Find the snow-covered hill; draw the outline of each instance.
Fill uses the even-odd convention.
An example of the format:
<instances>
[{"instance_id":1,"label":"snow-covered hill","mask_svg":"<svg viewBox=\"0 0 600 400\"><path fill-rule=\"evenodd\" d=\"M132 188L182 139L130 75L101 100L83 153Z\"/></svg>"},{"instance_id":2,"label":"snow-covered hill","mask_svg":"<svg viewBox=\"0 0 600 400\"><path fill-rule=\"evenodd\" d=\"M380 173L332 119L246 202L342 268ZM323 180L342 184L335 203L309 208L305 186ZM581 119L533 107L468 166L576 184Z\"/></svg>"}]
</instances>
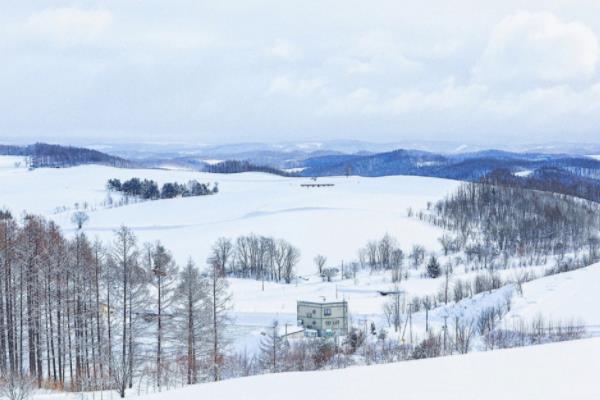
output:
<instances>
[{"instance_id":1,"label":"snow-covered hill","mask_svg":"<svg viewBox=\"0 0 600 400\"><path fill-rule=\"evenodd\" d=\"M84 230L92 237L96 235L105 240L111 240L113 230L123 224L133 229L141 242L160 240L173 252L178 262L185 263L190 255L200 264L204 263L211 246L218 237L224 236L232 238L250 233L283 238L299 248L302 254L299 272L305 274L314 273L313 256L324 253L332 264L357 259L357 250L369 240L379 238L387 232L398 238L402 248L407 250L414 244L421 244L433 251L439 247L437 240L442 233L439 229L407 216L407 208L424 209L427 203L438 200L457 186L459 182L447 180L404 176L380 178L339 177L323 178L322 182L333 183L333 187L308 188L299 186L312 180L297 178L286 178L260 173L249 173L225 175L176 170L122 169L93 165L61 169L41 169L29 171L25 168L11 168L17 159L10 157L0 157L0 207L7 207L18 217L23 211L45 215L57 221L68 232L74 230L70 218L75 208L87 205L90 221ZM106 208L107 193L105 186L108 178L128 179L135 176L155 180L160 183L176 181L184 183L193 178L201 182L219 182L219 195L146 202L111 208Z\"/></svg>"},{"instance_id":2,"label":"snow-covered hill","mask_svg":"<svg viewBox=\"0 0 600 400\"><path fill-rule=\"evenodd\" d=\"M575 321L580 320L587 326L590 333L600 334L600 262L582 269L550 276L531 281L523 285L523 296L516 296L511 311L503 318L507 321L518 319L525 320L531 320L537 316L541 315L550 320Z\"/></svg>"},{"instance_id":3,"label":"snow-covered hill","mask_svg":"<svg viewBox=\"0 0 600 400\"><path fill-rule=\"evenodd\" d=\"M27 170L19 157L0 157L0 207L7 207L18 217L24 211L41 214L55 220L68 232L74 232L71 216L76 207L86 207L91 219L85 227L86 234L110 241L114 230L122 224L132 227L141 242L160 240L171 250L181 265L191 256L202 266L214 241L220 236L233 237L253 233L284 238L299 248L302 254L298 270L303 278L290 285L267 282L263 292L261 281L232 279L235 349L242 351L256 350L265 326L276 319L282 324L296 322L296 300L322 297L348 300L351 314L356 318L374 322L378 329L386 329L393 335L383 315L383 305L390 300L378 292L393 289L390 275L361 271L356 278L322 282L316 276L312 258L318 254L327 255L330 266L357 259L357 250L369 240L379 238L388 231L407 252L413 244L422 244L430 251L439 249L438 239L443 232L432 225L407 217L407 208L422 210L456 188L459 182L430 178L398 176L381 178L337 177L319 179L318 182L333 183L333 187L307 188L299 185L312 182L302 178L287 178L258 173L220 175L181 170L123 169L91 165L72 168ZM433 310L428 317L429 325L440 330L444 317L463 316L476 318L484 308L505 303L508 292L513 294L512 309L502 320L507 324L516 320L530 321L540 314L547 319L580 320L589 326L600 325L595 305L600 303L600 264L581 270L524 283L522 297L515 293L515 287L509 286ZM141 202L118 207L108 207L105 185L109 178L128 179L135 176L155 180L160 183L196 179L202 182L219 182L220 194L210 196ZM403 281L400 288L409 302L413 296L436 295L443 283L444 277L432 279L421 276L419 271L410 270L411 278ZM534 266L497 271L504 281L513 279L516 274L529 269L542 277L545 266ZM424 337L425 312L414 313L412 320L415 337ZM469 271L459 268L454 272L453 279L472 279L480 271Z\"/></svg>"},{"instance_id":4,"label":"snow-covered hill","mask_svg":"<svg viewBox=\"0 0 600 400\"><path fill-rule=\"evenodd\" d=\"M386 399L423 400L538 400L596 400L600 398L600 386L597 381L597 375L600 370L600 338L497 351L383 365L349 368L344 370L275 374L237 379L215 383L192 386L168 392L144 396L144 400L184 400L207 399L232 400L304 400L308 398L335 400L363 400Z\"/></svg>"}]
</instances>

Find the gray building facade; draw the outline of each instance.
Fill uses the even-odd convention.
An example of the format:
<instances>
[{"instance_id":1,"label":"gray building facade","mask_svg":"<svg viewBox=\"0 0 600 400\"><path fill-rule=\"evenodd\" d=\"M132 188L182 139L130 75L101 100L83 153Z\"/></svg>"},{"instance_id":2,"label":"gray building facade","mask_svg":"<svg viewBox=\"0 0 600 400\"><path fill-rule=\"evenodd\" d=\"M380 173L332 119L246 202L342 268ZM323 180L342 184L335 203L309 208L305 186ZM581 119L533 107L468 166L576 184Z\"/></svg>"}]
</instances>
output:
<instances>
[{"instance_id":1,"label":"gray building facade","mask_svg":"<svg viewBox=\"0 0 600 400\"><path fill-rule=\"evenodd\" d=\"M327 302L309 301L297 301L297 325L305 328L305 334L309 335L311 331L316 332L316 336L323 337L339 335L342 336L347 334L348 330L348 305L346 301Z\"/></svg>"}]
</instances>

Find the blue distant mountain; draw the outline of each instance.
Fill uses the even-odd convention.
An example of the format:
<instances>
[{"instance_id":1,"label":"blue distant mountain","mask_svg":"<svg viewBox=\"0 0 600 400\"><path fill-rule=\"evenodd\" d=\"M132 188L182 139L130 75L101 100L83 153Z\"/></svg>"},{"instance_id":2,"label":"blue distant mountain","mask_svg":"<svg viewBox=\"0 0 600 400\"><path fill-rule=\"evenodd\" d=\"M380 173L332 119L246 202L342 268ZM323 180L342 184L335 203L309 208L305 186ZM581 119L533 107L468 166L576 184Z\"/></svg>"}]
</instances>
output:
<instances>
[{"instance_id":1,"label":"blue distant mountain","mask_svg":"<svg viewBox=\"0 0 600 400\"><path fill-rule=\"evenodd\" d=\"M365 155L331 155L308 158L302 162L303 170L300 175L309 177L347 175L369 176L410 175L425 176L465 180L477 180L497 170L505 170L515 174L524 171L534 171L541 168L554 167L568 170L576 170L597 176L593 171L600 171L600 161L588 157L559 154L525 153L515 153L497 150L487 150L478 152L453 155L444 155L422 151L410 150L397 150L389 152Z\"/></svg>"}]
</instances>

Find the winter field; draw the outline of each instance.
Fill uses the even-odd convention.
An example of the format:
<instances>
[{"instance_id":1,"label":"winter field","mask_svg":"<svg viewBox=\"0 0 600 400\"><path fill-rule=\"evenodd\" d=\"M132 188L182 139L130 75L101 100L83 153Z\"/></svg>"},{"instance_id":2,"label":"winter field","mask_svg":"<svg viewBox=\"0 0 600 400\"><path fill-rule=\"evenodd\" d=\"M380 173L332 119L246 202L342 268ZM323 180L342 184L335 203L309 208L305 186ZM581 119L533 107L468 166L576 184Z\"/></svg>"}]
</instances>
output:
<instances>
[{"instance_id":1,"label":"winter field","mask_svg":"<svg viewBox=\"0 0 600 400\"><path fill-rule=\"evenodd\" d=\"M123 169L91 165L64 169L40 169L29 171L20 157L0 157L1 205L17 216L24 212L40 214L57 221L67 234L75 231L70 215L77 209L85 209L91 218L83 230L89 235L110 243L115 229L124 224L133 229L140 243L159 240L169 248L181 266L191 256L199 266L203 264L214 241L220 236L231 237L253 233L286 239L300 249L301 257L298 267L299 278L291 284L265 283L256 280L230 279L233 307L234 326L231 331L237 351L257 351L263 330L276 319L282 326L296 324L296 300L307 299L348 300L354 323L360 325L373 323L380 328L390 329L381 311L388 300L378 292L394 289L389 274L361 271L352 278L324 282L317 276L313 260L315 255L323 253L334 266L357 259L357 250L370 240L379 238L388 233L395 237L406 254L414 244L422 245L430 252L440 255L439 239L443 230L407 215L407 209L424 210L429 202L435 202L456 188L460 182L429 178L400 176L380 178L340 177L324 178L318 182L333 183L334 187L306 188L299 186L312 181L300 178L286 178L260 173L220 175L181 170ZM595 332L600 323L594 304L600 304L600 264L582 270L538 279L524 284L522 296L515 296L515 285L509 285L490 293L486 293L432 310L427 317L429 326L441 328L445 318L476 316L484 309L504 304L508 295L514 299L512 309L503 318L503 323L509 324L520 319L528 321L538 316L561 321L581 321ZM153 179L160 183L168 181L186 182L191 179L219 184L220 191L217 195L141 202L119 205L120 195L106 191L105 184L110 177L125 180L132 177ZM434 279L423 277L421 271L408 270L409 279L402 281L403 303L415 296L435 295L444 283L444 277ZM502 279L511 279L525 270L542 275L546 264L498 271ZM421 310L412 316L411 334L417 339L425 334L425 313ZM477 273L458 269L453 278L472 278ZM399 335L398 339L409 340L405 328L403 334L390 332L390 336Z\"/></svg>"},{"instance_id":2,"label":"winter field","mask_svg":"<svg viewBox=\"0 0 600 400\"><path fill-rule=\"evenodd\" d=\"M390 277L360 273L356 279L325 283L317 276L313 258L318 254L327 255L329 265L356 260L358 250L370 240L377 239L388 233L395 237L406 253L415 244L423 245L429 251L439 251L438 237L443 233L439 228L407 216L407 209L424 210L429 202L435 202L457 187L459 182L439 179L401 176L383 178L337 177L318 180L323 183L334 183L333 187L309 188L301 187L301 183L312 183L310 179L286 178L260 173L221 175L182 170L122 169L93 165L62 169L44 169L28 170L20 157L0 157L1 207L8 208L16 217L25 212L43 215L57 222L68 235L76 230L71 220L73 211L84 209L91 217L83 230L92 238L97 237L107 243L113 239L113 231L121 225L126 225L134 231L140 243L159 240L171 251L181 266L191 257L199 265L203 265L215 240L222 236L231 238L252 233L285 239L300 249L301 258L296 270L301 277L292 285L266 282L264 292L261 283L254 280L230 279L236 327L234 331L236 348L253 351L259 343L261 330L276 319L282 323L296 324L296 299L347 299L356 318L379 314L384 300L376 291L391 288ZM160 183L168 181L186 182L191 179L211 183L218 182L220 191L217 195L141 202L118 206L120 195L106 191L106 183L110 178L128 179L134 177L153 179ZM408 290L415 294L435 292L440 286L439 280L415 279Z\"/></svg>"},{"instance_id":3,"label":"winter field","mask_svg":"<svg viewBox=\"0 0 600 400\"><path fill-rule=\"evenodd\" d=\"M349 368L344 370L297 373L271 374L189 387L166 394L157 394L146 396L147 400L164 400L176 397L180 400L190 400L200 398L230 400L242 398L268 400L273 399L302 400L306 398L306 392L301 388L315 388L317 398L336 400L352 399L357 400L379 398L418 400L446 399L451 400L504 400L561 399L594 400L600 398L600 386L596 383L597 373L600 368L600 339L595 338L578 341L448 357L391 364Z\"/></svg>"},{"instance_id":4,"label":"winter field","mask_svg":"<svg viewBox=\"0 0 600 400\"><path fill-rule=\"evenodd\" d=\"M174 396L181 400L189 400L197 398L210 398L227 400L240 398L240 392L244 399L306 399L306 393L299 388L309 387L318 388L318 397L333 400L387 398L423 400L444 398L449 400L504 399L522 400L539 399L551 400L556 399L599 399L600 389L596 381L596 375L600 367L600 339L595 338L579 341L449 357L376 366L350 368L345 370L266 375L186 388L168 395L153 395L147 400L160 400Z\"/></svg>"},{"instance_id":5,"label":"winter field","mask_svg":"<svg viewBox=\"0 0 600 400\"><path fill-rule=\"evenodd\" d=\"M364 367L354 367L341 370L272 374L190 386L162 393L143 395L139 398L145 400L193 400L197 399L244 400L303 400L307 397L305 388L312 388L315 398L335 400L370 400L376 398L419 400L436 400L441 398L449 400L531 400L535 399L554 400L595 400L600 398L600 387L597 383L597 372L600 368L600 337L578 341L550 344L489 352ZM82 395L49 394L35 396L34 400L100 399L100 393ZM104 393L102 398L110 400L111 393ZM127 396L137 396L132 392Z\"/></svg>"},{"instance_id":6,"label":"winter field","mask_svg":"<svg viewBox=\"0 0 600 400\"><path fill-rule=\"evenodd\" d=\"M58 222L67 233L75 228L69 219L77 204L79 208L87 207L90 219L84 230L88 235L110 241L114 230L123 224L133 229L141 242L160 240L171 250L181 265L191 256L199 265L203 263L214 241L221 236L231 237L252 233L286 239L301 250L302 256L298 269L300 275L312 274L314 270L312 259L316 254L325 254L331 263L336 264L357 258L356 251L369 240L379 238L387 232L396 237L403 248L407 250L414 244L421 244L432 250L439 248L437 240L441 233L439 229L406 216L408 208L423 209L429 201L434 202L453 190L459 184L455 181L413 177L362 178L356 177L323 178L321 183L334 183L335 187L307 188L301 187L301 183L311 183L309 179L285 178L259 173L220 175L179 170L121 169L93 165L64 169L42 169L28 171L19 157L0 157L0 181L3 186L0 207L7 207L16 217L25 211L46 216ZM152 201L111 208L106 205L108 193L105 187L109 178L129 179L133 177L148 178L158 182L175 181L182 183L194 178L201 182L219 183L220 194L213 196ZM119 196L112 193L113 203L117 202ZM19 168L15 168L15 162L22 162Z\"/></svg>"},{"instance_id":7,"label":"winter field","mask_svg":"<svg viewBox=\"0 0 600 400\"><path fill-rule=\"evenodd\" d=\"M122 169L93 165L70 168L28 170L20 157L0 157L0 206L19 216L26 212L42 215L57 222L68 235L76 232L71 217L76 210L85 210L90 219L83 229L87 235L109 244L116 229L123 224L133 229L140 243L159 240L170 250L181 266L191 257L202 267L215 240L222 236L231 238L252 233L284 239L300 249L301 256L297 269L299 277L290 284L230 278L233 323L228 329L234 351L256 355L268 326L277 319L282 330L296 325L296 300L348 300L352 325L367 329L371 324L399 343L418 343L426 337L426 325L441 333L445 324L456 319L475 321L483 311L494 308L504 310L497 324L510 330L520 323L528 324L537 319L568 325L584 325L588 336L600 335L600 314L596 311L600 300L600 263L580 270L544 277L544 273L552 262L550 258L539 264L513 265L512 261L496 273L504 281L517 281L524 272L533 273L537 279L523 283L519 291L514 283L430 310L416 310L397 333L382 311L390 299L379 292L400 289L403 313L414 296L436 296L444 285L444 276L433 279L425 276L422 269L407 268L400 287L395 287L388 272L359 271L352 277L335 277L332 282L324 282L317 274L313 259L318 254L327 255L329 265L340 266L357 260L358 250L370 240L379 239L387 233L393 236L407 255L413 245L419 245L445 262L438 239L445 231L409 215L407 210L422 211L458 187L459 182L439 179L401 176L380 178L338 177L319 179L318 183L332 183L332 187L307 188L299 185L313 182L303 178L287 178L259 173L221 175L174 169ZM355 387L327 386L324 380L360 382L351 377L366 372L374 379L382 380L380 387L389 388L385 381L398 374L418 377L421 368L441 369L439 374L461 367L478 375L478 363L498 363L497 374L506 374L501 380L514 380L511 376L530 363L536 363L552 354L571 351L591 354L583 349L599 344L597 340L573 344L547 346L529 349L376 367L372 370L352 369L315 375L324 382L318 385L342 398L349 393L360 393L361 398L369 398L370 392L357 392ZM219 183L219 193L215 195L164 200L124 202L120 194L106 191L106 182L113 177L125 180L133 177L152 179L158 182L186 182L194 178L203 183ZM274 397L295 395L285 389L299 384L311 374L287 374L276 377L259 377L232 382L184 389L181 396L204 396L227 399L244 385L252 388L247 398L256 398L262 384L275 385ZM508 386L498 396L537 390L540 385L527 382L516 386ZM459 267L454 271L451 284L458 279L471 280L480 272ZM417 394L423 379L408 378L402 389ZM465 383L451 373L448 377L449 393ZM481 337L474 337L472 348L476 351L488 348ZM553 379L557 386L547 390L560 394L570 385ZM472 399L488 384L472 387ZM578 375L569 373L569 379L580 379ZM533 374L532 382L543 377ZM426 394L434 396L434 387Z\"/></svg>"}]
</instances>

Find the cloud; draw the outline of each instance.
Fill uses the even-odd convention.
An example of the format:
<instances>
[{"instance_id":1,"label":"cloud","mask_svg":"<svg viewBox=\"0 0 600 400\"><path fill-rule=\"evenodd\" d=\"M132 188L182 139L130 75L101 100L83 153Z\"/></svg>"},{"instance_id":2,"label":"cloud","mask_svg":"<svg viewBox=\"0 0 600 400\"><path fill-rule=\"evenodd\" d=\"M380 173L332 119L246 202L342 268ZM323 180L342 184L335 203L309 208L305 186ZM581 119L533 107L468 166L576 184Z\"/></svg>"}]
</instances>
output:
<instances>
[{"instance_id":1,"label":"cloud","mask_svg":"<svg viewBox=\"0 0 600 400\"><path fill-rule=\"evenodd\" d=\"M402 136L442 138L449 134L464 138L490 133L526 141L534 133L545 138L597 138L600 121L600 12L587 0L558 1L531 0L526 6L538 13L519 12L523 2L505 0L501 7L490 7L486 2L434 0L436 6L380 0L370 3L334 1L296 6L274 0L211 3L183 0L180 7L164 7L157 1L140 8L136 2L104 2L100 5L78 0L68 2L24 0L12 2L0 14L0 52L8 62L0 64L0 108L4 110L0 124L1 131L38 135L104 131L144 138L146 134L168 137L174 132L203 140L241 141L252 135L252 140L272 140L286 134L317 138L371 135L372 139L387 140Z\"/></svg>"},{"instance_id":2,"label":"cloud","mask_svg":"<svg viewBox=\"0 0 600 400\"><path fill-rule=\"evenodd\" d=\"M289 60L297 58L301 55L301 51L297 46L290 42L286 40L280 39L276 39L274 43L270 46L265 49L265 53L269 56L285 60Z\"/></svg>"},{"instance_id":3,"label":"cloud","mask_svg":"<svg viewBox=\"0 0 600 400\"><path fill-rule=\"evenodd\" d=\"M356 74L387 73L391 71L405 71L412 70L419 66L419 63L406 57L401 47L391 32L380 29L376 29L362 34L358 38L355 45L351 50L347 58L347 73L351 75Z\"/></svg>"},{"instance_id":4,"label":"cloud","mask_svg":"<svg viewBox=\"0 0 600 400\"><path fill-rule=\"evenodd\" d=\"M503 19L495 26L482 56L474 70L476 79L486 82L528 84L539 82L552 83L589 79L595 73L600 55L600 51L597 38L592 30L585 25L577 22L563 22L551 13L534 13L520 12Z\"/></svg>"},{"instance_id":5,"label":"cloud","mask_svg":"<svg viewBox=\"0 0 600 400\"><path fill-rule=\"evenodd\" d=\"M47 9L31 15L24 24L24 28L25 32L33 36L47 40L52 40L64 45L87 42L100 39L110 26L113 19L112 15L109 11L103 10L88 10L71 7L57 8Z\"/></svg>"},{"instance_id":6,"label":"cloud","mask_svg":"<svg viewBox=\"0 0 600 400\"><path fill-rule=\"evenodd\" d=\"M302 96L313 95L320 91L324 88L325 84L324 80L318 78L306 79L296 79L285 76L280 76L271 80L268 91L271 94L284 94L296 96Z\"/></svg>"},{"instance_id":7,"label":"cloud","mask_svg":"<svg viewBox=\"0 0 600 400\"><path fill-rule=\"evenodd\" d=\"M345 95L330 97L320 113L322 114L354 114L358 113L362 114L373 113L380 107L378 94L369 89L363 87L354 90Z\"/></svg>"}]
</instances>

